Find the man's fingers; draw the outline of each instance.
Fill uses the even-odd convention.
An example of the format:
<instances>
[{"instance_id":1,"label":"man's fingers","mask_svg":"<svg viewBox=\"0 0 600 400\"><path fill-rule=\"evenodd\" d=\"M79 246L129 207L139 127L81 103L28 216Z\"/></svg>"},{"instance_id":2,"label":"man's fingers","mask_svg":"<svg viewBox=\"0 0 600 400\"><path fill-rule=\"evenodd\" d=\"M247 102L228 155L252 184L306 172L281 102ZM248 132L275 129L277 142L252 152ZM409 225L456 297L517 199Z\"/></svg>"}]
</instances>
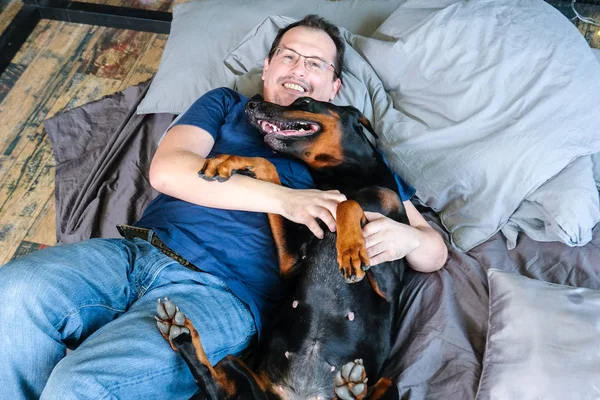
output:
<instances>
[{"instance_id":1,"label":"man's fingers","mask_svg":"<svg viewBox=\"0 0 600 400\"><path fill-rule=\"evenodd\" d=\"M370 262L369 263L369 264L371 267L382 263L385 262L390 261L391 260L386 257L385 253L383 253L373 257L369 257Z\"/></svg>"},{"instance_id":2,"label":"man's fingers","mask_svg":"<svg viewBox=\"0 0 600 400\"><path fill-rule=\"evenodd\" d=\"M324 238L324 233L318 223L314 218L310 218L305 224L311 231L314 235L320 239Z\"/></svg>"},{"instance_id":3,"label":"man's fingers","mask_svg":"<svg viewBox=\"0 0 600 400\"><path fill-rule=\"evenodd\" d=\"M367 253L370 259L371 258L375 257L385 252L386 250L385 243L381 242L373 244L369 244L368 241L366 243Z\"/></svg>"},{"instance_id":4,"label":"man's fingers","mask_svg":"<svg viewBox=\"0 0 600 400\"><path fill-rule=\"evenodd\" d=\"M363 237L368 238L380 232L381 230L381 224L378 219L374 219L376 220L370 220L362 229Z\"/></svg>"},{"instance_id":5,"label":"man's fingers","mask_svg":"<svg viewBox=\"0 0 600 400\"><path fill-rule=\"evenodd\" d=\"M331 232L335 232L336 230L336 221L334 217L335 214L331 214L330 210L326 209L321 209L319 213L318 218L326 224Z\"/></svg>"},{"instance_id":6,"label":"man's fingers","mask_svg":"<svg viewBox=\"0 0 600 400\"><path fill-rule=\"evenodd\" d=\"M368 221L372 221L384 218L384 217L381 213L365 211L364 213Z\"/></svg>"},{"instance_id":7,"label":"man's fingers","mask_svg":"<svg viewBox=\"0 0 600 400\"><path fill-rule=\"evenodd\" d=\"M338 191L339 190L331 190L326 192L329 194L329 198L337 203L347 200L346 196Z\"/></svg>"}]
</instances>

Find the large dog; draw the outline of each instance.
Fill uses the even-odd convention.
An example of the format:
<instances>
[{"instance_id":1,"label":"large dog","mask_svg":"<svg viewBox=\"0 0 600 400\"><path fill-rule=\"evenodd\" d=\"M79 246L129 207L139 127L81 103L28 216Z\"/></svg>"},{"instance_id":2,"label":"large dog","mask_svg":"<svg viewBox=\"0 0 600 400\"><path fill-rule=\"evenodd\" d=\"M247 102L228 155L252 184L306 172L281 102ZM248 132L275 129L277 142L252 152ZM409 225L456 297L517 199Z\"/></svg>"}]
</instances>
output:
<instances>
[{"instance_id":1,"label":"large dog","mask_svg":"<svg viewBox=\"0 0 600 400\"><path fill-rule=\"evenodd\" d=\"M341 107L304 97L298 99L286 108L254 98L247 103L246 112L251 123L263 133L265 143L276 151L300 158L310 167L315 181L320 189L338 189L349 198L337 206L337 233L327 231L323 240L316 239L305 226L294 224L277 215L268 215L279 257L281 274L292 279L293 286L258 348L255 368L251 368L236 357L228 356L213 367L208 363L199 335L189 320L168 300L160 302L157 309L159 330L187 362L200 389L197 398L216 399L391 399L399 397L397 390L390 378L379 375L390 351L402 276L405 268L403 260L370 267L361 227L367 222L363 210L379 212L403 223L408 222L395 179L379 153L367 138L363 128L375 135L369 121L354 107ZM280 184L275 167L266 159L221 155L206 161L200 175L206 179L227 179L235 172Z\"/></svg>"}]
</instances>

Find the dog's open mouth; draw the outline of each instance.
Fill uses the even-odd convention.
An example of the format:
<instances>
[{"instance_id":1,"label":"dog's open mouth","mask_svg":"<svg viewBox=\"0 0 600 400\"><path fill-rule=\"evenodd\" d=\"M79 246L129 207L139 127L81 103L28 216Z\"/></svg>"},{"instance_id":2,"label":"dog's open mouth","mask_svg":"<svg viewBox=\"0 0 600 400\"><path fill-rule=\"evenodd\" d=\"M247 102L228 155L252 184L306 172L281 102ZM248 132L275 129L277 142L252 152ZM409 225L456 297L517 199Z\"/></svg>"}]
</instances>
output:
<instances>
[{"instance_id":1,"label":"dog's open mouth","mask_svg":"<svg viewBox=\"0 0 600 400\"><path fill-rule=\"evenodd\" d=\"M283 122L275 121L257 120L258 124L265 134L269 135L273 134L283 136L305 136L313 134L319 131L322 128L317 123L297 121Z\"/></svg>"}]
</instances>

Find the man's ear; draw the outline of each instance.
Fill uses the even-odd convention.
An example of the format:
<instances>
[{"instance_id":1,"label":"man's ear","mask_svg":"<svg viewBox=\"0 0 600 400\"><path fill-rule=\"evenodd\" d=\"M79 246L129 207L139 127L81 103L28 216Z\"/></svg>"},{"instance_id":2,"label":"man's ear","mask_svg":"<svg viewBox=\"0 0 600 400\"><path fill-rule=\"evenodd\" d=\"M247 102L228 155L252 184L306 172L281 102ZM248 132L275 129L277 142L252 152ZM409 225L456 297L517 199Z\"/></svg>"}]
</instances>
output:
<instances>
[{"instance_id":1,"label":"man's ear","mask_svg":"<svg viewBox=\"0 0 600 400\"><path fill-rule=\"evenodd\" d=\"M341 88L342 83L340 79L338 78L336 78L336 79L333 83L332 93L329 100L332 101L335 97Z\"/></svg>"},{"instance_id":2,"label":"man's ear","mask_svg":"<svg viewBox=\"0 0 600 400\"><path fill-rule=\"evenodd\" d=\"M263 71L261 77L261 78L264 82L265 78L265 74L267 71L269 67L269 59L267 58L265 58L263 64Z\"/></svg>"}]
</instances>

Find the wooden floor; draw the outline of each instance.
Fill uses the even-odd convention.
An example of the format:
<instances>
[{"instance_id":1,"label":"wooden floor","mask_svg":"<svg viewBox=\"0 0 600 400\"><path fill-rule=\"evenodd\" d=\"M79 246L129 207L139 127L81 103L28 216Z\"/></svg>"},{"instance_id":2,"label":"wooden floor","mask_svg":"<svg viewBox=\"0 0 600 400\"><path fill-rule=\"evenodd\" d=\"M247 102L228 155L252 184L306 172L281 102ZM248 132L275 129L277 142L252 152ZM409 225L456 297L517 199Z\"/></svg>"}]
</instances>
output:
<instances>
[{"instance_id":1,"label":"wooden floor","mask_svg":"<svg viewBox=\"0 0 600 400\"><path fill-rule=\"evenodd\" d=\"M0 76L0 265L16 256L44 246L55 244L54 173L55 165L48 140L43 130L43 121L56 114L149 79L156 71L168 35L164 35L42 20L5 73ZM126 6L171 12L174 0L82 0L87 2ZM0 34L22 6L20 0L0 0ZM600 48L600 29L579 23L579 29L593 47Z\"/></svg>"},{"instance_id":2,"label":"wooden floor","mask_svg":"<svg viewBox=\"0 0 600 400\"><path fill-rule=\"evenodd\" d=\"M43 121L56 114L150 79L156 71L167 39L166 35L52 21L42 20L21 49L5 73L0 76L0 265L17 255L26 253L36 248L55 244L54 171L55 165L48 139L43 130ZM172 10L173 0L145 1L83 1L166 11ZM20 1L0 0L0 34L22 6Z\"/></svg>"}]
</instances>

